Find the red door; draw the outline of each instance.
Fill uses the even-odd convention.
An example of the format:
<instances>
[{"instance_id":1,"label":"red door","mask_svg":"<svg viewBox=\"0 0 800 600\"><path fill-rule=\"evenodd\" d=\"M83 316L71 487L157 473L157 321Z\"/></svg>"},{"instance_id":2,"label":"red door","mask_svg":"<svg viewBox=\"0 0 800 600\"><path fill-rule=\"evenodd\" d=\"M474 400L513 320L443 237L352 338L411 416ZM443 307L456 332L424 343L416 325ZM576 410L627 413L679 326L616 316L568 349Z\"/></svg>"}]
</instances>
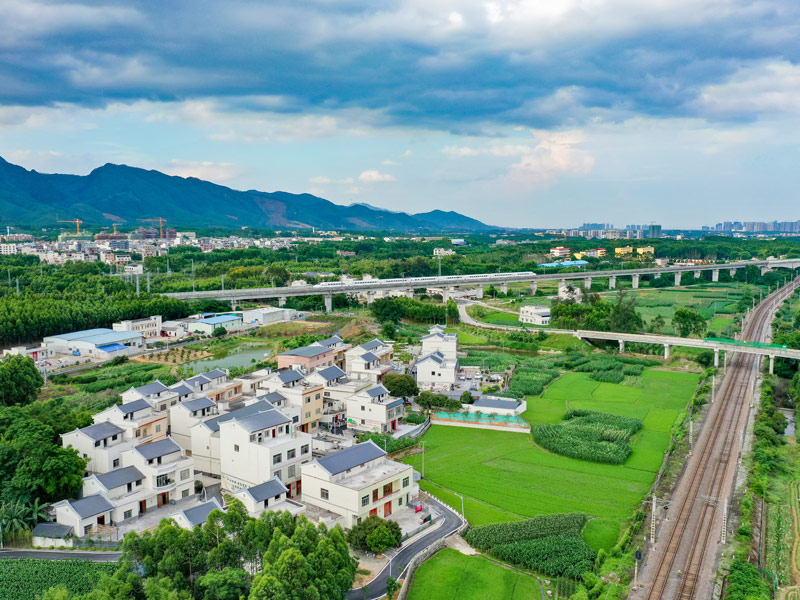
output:
<instances>
[{"instance_id":1,"label":"red door","mask_svg":"<svg viewBox=\"0 0 800 600\"><path fill-rule=\"evenodd\" d=\"M377 510L378 509L374 508L370 510L369 515L370 516L377 515Z\"/></svg>"},{"instance_id":2,"label":"red door","mask_svg":"<svg viewBox=\"0 0 800 600\"><path fill-rule=\"evenodd\" d=\"M392 503L391 501L384 503L384 517L387 517L391 515L392 511Z\"/></svg>"},{"instance_id":3,"label":"red door","mask_svg":"<svg viewBox=\"0 0 800 600\"><path fill-rule=\"evenodd\" d=\"M396 431L397 429L397 420L393 420L391 424L391 427L393 431Z\"/></svg>"}]
</instances>

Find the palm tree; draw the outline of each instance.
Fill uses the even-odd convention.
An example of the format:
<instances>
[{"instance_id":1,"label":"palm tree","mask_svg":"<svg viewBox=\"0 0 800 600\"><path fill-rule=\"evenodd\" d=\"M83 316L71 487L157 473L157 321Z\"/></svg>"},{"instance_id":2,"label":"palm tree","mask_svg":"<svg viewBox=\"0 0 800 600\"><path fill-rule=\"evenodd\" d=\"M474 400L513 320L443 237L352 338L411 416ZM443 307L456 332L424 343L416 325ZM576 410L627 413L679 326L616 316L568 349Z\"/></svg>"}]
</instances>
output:
<instances>
[{"instance_id":1,"label":"palm tree","mask_svg":"<svg viewBox=\"0 0 800 600\"><path fill-rule=\"evenodd\" d=\"M30 527L35 527L38 522L47 520L48 518L47 508L49 507L49 503L42 503L37 497L29 507L28 520Z\"/></svg>"}]
</instances>

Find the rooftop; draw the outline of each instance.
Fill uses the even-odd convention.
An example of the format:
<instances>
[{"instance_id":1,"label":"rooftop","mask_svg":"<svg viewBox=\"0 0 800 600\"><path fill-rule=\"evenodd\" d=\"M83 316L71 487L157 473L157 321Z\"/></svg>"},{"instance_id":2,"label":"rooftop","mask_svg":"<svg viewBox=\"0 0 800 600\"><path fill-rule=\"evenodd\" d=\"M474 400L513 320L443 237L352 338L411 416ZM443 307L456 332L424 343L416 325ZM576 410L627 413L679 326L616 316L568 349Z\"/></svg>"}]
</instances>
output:
<instances>
[{"instance_id":1,"label":"rooftop","mask_svg":"<svg viewBox=\"0 0 800 600\"><path fill-rule=\"evenodd\" d=\"M200 321L197 322L213 325L230 322L234 321L241 320L241 317L236 315L219 315L221 316L210 317L198 320Z\"/></svg>"},{"instance_id":2,"label":"rooftop","mask_svg":"<svg viewBox=\"0 0 800 600\"><path fill-rule=\"evenodd\" d=\"M371 351L384 345L378 338L372 340L361 345L360 347L367 351Z\"/></svg>"},{"instance_id":3,"label":"rooftop","mask_svg":"<svg viewBox=\"0 0 800 600\"><path fill-rule=\"evenodd\" d=\"M141 456L147 460L158 458L175 452L181 452L181 447L170 438L168 436L167 438L153 442L140 445L135 447L135 449Z\"/></svg>"},{"instance_id":4,"label":"rooftop","mask_svg":"<svg viewBox=\"0 0 800 600\"><path fill-rule=\"evenodd\" d=\"M327 456L317 459L317 463L326 471L333 475L343 472L381 457L386 456L386 452L378 447L372 440L369 440L331 454Z\"/></svg>"},{"instance_id":5,"label":"rooftop","mask_svg":"<svg viewBox=\"0 0 800 600\"><path fill-rule=\"evenodd\" d=\"M289 423L290 419L276 409L263 412L241 418L235 418L235 420L242 428L251 433Z\"/></svg>"},{"instance_id":6,"label":"rooftop","mask_svg":"<svg viewBox=\"0 0 800 600\"><path fill-rule=\"evenodd\" d=\"M55 522L43 522L37 524L32 531L32 536L36 536L52 538L63 538L73 533L73 529L71 526L65 525Z\"/></svg>"},{"instance_id":7,"label":"rooftop","mask_svg":"<svg viewBox=\"0 0 800 600\"><path fill-rule=\"evenodd\" d=\"M143 399L139 399L131 402L115 406L125 415L131 414L138 411L151 408L149 403Z\"/></svg>"},{"instance_id":8,"label":"rooftop","mask_svg":"<svg viewBox=\"0 0 800 600\"><path fill-rule=\"evenodd\" d=\"M481 397L472 404L476 407L490 408L514 410L520 406L520 402L512 399L505 399L489 397Z\"/></svg>"},{"instance_id":9,"label":"rooftop","mask_svg":"<svg viewBox=\"0 0 800 600\"><path fill-rule=\"evenodd\" d=\"M316 373L320 375L327 382L347 376L343 370L338 367L334 365L323 369L317 370Z\"/></svg>"},{"instance_id":10,"label":"rooftop","mask_svg":"<svg viewBox=\"0 0 800 600\"><path fill-rule=\"evenodd\" d=\"M285 351L280 353L279 356L297 356L307 358L313 358L330 351L329 347L309 345Z\"/></svg>"},{"instance_id":11,"label":"rooftop","mask_svg":"<svg viewBox=\"0 0 800 600\"><path fill-rule=\"evenodd\" d=\"M196 398L198 399L187 400L180 404L190 411L196 411L201 410L205 408L210 408L216 405L214 401L207 397Z\"/></svg>"},{"instance_id":12,"label":"rooftop","mask_svg":"<svg viewBox=\"0 0 800 600\"><path fill-rule=\"evenodd\" d=\"M276 477L274 477L266 482L250 488L246 490L247 494L256 502L260 502L269 498L272 498L288 491L288 488Z\"/></svg>"},{"instance_id":13,"label":"rooftop","mask_svg":"<svg viewBox=\"0 0 800 600\"><path fill-rule=\"evenodd\" d=\"M109 490L143 479L144 475L134 466L128 466L103 474L95 476L98 482L105 488Z\"/></svg>"},{"instance_id":14,"label":"rooftop","mask_svg":"<svg viewBox=\"0 0 800 600\"><path fill-rule=\"evenodd\" d=\"M192 527L205 524L211 512L215 510L224 510L215 497L212 499L187 510L181 511L184 516Z\"/></svg>"},{"instance_id":15,"label":"rooftop","mask_svg":"<svg viewBox=\"0 0 800 600\"><path fill-rule=\"evenodd\" d=\"M139 387L133 388L137 392L144 396L148 396L152 394L158 394L163 392L169 390L169 388L158 380L157 381Z\"/></svg>"},{"instance_id":16,"label":"rooftop","mask_svg":"<svg viewBox=\"0 0 800 600\"><path fill-rule=\"evenodd\" d=\"M66 501L79 516L82 520L111 510L114 508L113 504L101 494L96 494L77 500L72 500Z\"/></svg>"},{"instance_id":17,"label":"rooftop","mask_svg":"<svg viewBox=\"0 0 800 600\"><path fill-rule=\"evenodd\" d=\"M236 418L239 419L262 412L273 410L274 406L269 402L262 400L252 404L202 422L205 426L213 432L219 431L220 423Z\"/></svg>"},{"instance_id":18,"label":"rooftop","mask_svg":"<svg viewBox=\"0 0 800 600\"><path fill-rule=\"evenodd\" d=\"M124 430L116 425L108 421L98 423L82 428L79 431L91 439L96 441L111 437L123 433Z\"/></svg>"},{"instance_id":19,"label":"rooftop","mask_svg":"<svg viewBox=\"0 0 800 600\"><path fill-rule=\"evenodd\" d=\"M288 369L278 373L279 380L283 383L289 383L297 381L304 379L304 375L298 371L293 369Z\"/></svg>"},{"instance_id":20,"label":"rooftop","mask_svg":"<svg viewBox=\"0 0 800 600\"><path fill-rule=\"evenodd\" d=\"M343 342L342 338L336 335L335 335L328 338L321 340L315 343L322 346L329 347L334 346Z\"/></svg>"},{"instance_id":21,"label":"rooftop","mask_svg":"<svg viewBox=\"0 0 800 600\"><path fill-rule=\"evenodd\" d=\"M389 393L388 389L381 384L367 390L366 392L369 396L373 398L384 395Z\"/></svg>"},{"instance_id":22,"label":"rooftop","mask_svg":"<svg viewBox=\"0 0 800 600\"><path fill-rule=\"evenodd\" d=\"M380 360L378 356L377 356L371 352L367 352L359 357L367 363L372 362L378 361Z\"/></svg>"}]
</instances>

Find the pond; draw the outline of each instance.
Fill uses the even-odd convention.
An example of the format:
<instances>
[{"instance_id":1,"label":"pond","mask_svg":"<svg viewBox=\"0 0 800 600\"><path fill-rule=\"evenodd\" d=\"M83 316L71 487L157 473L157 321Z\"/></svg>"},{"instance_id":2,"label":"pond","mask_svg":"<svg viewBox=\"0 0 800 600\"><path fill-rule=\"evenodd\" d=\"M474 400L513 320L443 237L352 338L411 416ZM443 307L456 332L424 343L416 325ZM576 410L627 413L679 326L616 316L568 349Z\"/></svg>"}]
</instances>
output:
<instances>
[{"instance_id":1,"label":"pond","mask_svg":"<svg viewBox=\"0 0 800 600\"><path fill-rule=\"evenodd\" d=\"M787 409L781 408L779 409L787 419L787 425L783 435L789 437L796 436L796 432L795 413L794 409Z\"/></svg>"},{"instance_id":2,"label":"pond","mask_svg":"<svg viewBox=\"0 0 800 600\"><path fill-rule=\"evenodd\" d=\"M250 344L246 344L228 351L224 356L218 357L211 357L185 363L185 367L191 369L196 373L205 372L214 369L224 369L234 367L245 367L264 360L270 356L272 351L270 346L266 345Z\"/></svg>"}]
</instances>

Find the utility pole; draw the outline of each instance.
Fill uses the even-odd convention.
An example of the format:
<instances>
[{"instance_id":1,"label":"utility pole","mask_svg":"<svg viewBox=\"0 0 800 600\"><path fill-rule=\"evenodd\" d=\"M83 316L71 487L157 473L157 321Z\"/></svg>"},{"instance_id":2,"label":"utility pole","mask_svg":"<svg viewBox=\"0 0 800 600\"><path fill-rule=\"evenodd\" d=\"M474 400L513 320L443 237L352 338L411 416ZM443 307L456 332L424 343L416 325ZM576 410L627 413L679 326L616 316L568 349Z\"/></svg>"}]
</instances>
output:
<instances>
[{"instance_id":1,"label":"utility pole","mask_svg":"<svg viewBox=\"0 0 800 600\"><path fill-rule=\"evenodd\" d=\"M656 516L657 500L655 493L652 497L651 517L650 536L653 544L655 544L656 520Z\"/></svg>"},{"instance_id":2,"label":"utility pole","mask_svg":"<svg viewBox=\"0 0 800 600\"><path fill-rule=\"evenodd\" d=\"M727 522L727 498L724 498L723 501L722 524L721 540L721 544L726 544Z\"/></svg>"},{"instance_id":3,"label":"utility pole","mask_svg":"<svg viewBox=\"0 0 800 600\"><path fill-rule=\"evenodd\" d=\"M693 422L694 421L690 420L689 425L689 443L690 455L693 447Z\"/></svg>"},{"instance_id":4,"label":"utility pole","mask_svg":"<svg viewBox=\"0 0 800 600\"><path fill-rule=\"evenodd\" d=\"M136 292L137 298L140 294L140 279L138 274L137 274L135 280L136 288Z\"/></svg>"},{"instance_id":5,"label":"utility pole","mask_svg":"<svg viewBox=\"0 0 800 600\"><path fill-rule=\"evenodd\" d=\"M424 460L425 454L425 450L424 441L421 441L422 447L422 479L426 478L425 477L425 464Z\"/></svg>"},{"instance_id":6,"label":"utility pole","mask_svg":"<svg viewBox=\"0 0 800 600\"><path fill-rule=\"evenodd\" d=\"M224 292L225 289L225 274L222 274L221 277L221 287Z\"/></svg>"},{"instance_id":7,"label":"utility pole","mask_svg":"<svg viewBox=\"0 0 800 600\"><path fill-rule=\"evenodd\" d=\"M148 272L146 276L146 283L147 293L149 294L151 290L151 283L150 272Z\"/></svg>"},{"instance_id":8,"label":"utility pole","mask_svg":"<svg viewBox=\"0 0 800 600\"><path fill-rule=\"evenodd\" d=\"M442 275L442 269L441 264L442 258L440 253L438 256L438 276L441 277Z\"/></svg>"},{"instance_id":9,"label":"utility pole","mask_svg":"<svg viewBox=\"0 0 800 600\"><path fill-rule=\"evenodd\" d=\"M715 392L715 375L712 375L712 379L711 398L711 404L715 403L714 402Z\"/></svg>"},{"instance_id":10,"label":"utility pole","mask_svg":"<svg viewBox=\"0 0 800 600\"><path fill-rule=\"evenodd\" d=\"M16 295L19 296L20 296L20 285L19 278L17 275L16 282Z\"/></svg>"}]
</instances>

